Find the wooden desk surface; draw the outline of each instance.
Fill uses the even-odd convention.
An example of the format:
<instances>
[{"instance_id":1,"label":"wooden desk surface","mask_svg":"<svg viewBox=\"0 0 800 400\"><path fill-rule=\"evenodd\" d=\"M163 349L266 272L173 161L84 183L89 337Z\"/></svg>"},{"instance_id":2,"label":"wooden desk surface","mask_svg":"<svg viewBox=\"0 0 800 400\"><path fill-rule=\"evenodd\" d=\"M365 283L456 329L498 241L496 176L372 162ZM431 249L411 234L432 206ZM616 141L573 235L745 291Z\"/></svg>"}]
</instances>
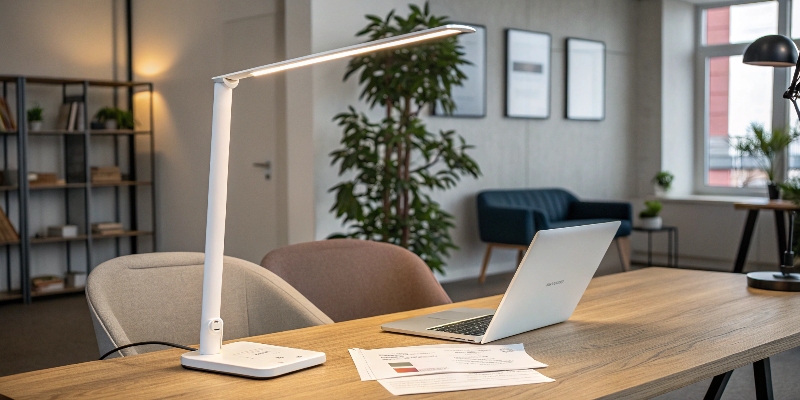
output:
<instances>
[{"instance_id":1,"label":"wooden desk surface","mask_svg":"<svg viewBox=\"0 0 800 400\"><path fill-rule=\"evenodd\" d=\"M764 202L752 202L734 203L735 209L756 210L768 210L791 211L796 211L800 210L800 206L791 201L783 200L772 200L764 199Z\"/></svg>"},{"instance_id":2,"label":"wooden desk surface","mask_svg":"<svg viewBox=\"0 0 800 400\"><path fill-rule=\"evenodd\" d=\"M574 314L568 321L494 342L499 344L524 343L527 353L550 366L540 371L557 382L417 396L424 397L505 399L510 398L586 399L591 398L645 398L661 394L742 366L800 345L800 295L749 289L743 274L651 268L637 271L601 277L593 280ZM328 361L323 365L274 379L262 381L183 369L180 365L181 350L167 350L130 357L72 365L0 378L0 393L15 399L65 397L100 398L118 397L159 398L178 396L197 398L263 398L268 397L335 398L388 398L393 396L375 381L361 382L347 350L353 346L366 349L444 343L440 340L380 332L380 323L459 306L496 308L500 295L461 303L255 337L247 340L326 352Z\"/></svg>"}]
</instances>

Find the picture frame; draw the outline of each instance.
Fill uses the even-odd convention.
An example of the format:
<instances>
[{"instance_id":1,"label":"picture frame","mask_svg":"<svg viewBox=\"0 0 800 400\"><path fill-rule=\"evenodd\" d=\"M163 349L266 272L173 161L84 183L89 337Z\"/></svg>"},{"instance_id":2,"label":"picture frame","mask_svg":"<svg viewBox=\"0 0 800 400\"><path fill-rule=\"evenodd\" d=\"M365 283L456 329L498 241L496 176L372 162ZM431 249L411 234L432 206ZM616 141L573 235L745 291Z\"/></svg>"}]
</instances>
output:
<instances>
[{"instance_id":1,"label":"picture frame","mask_svg":"<svg viewBox=\"0 0 800 400\"><path fill-rule=\"evenodd\" d=\"M487 71L486 32L486 27L478 24L456 22L475 28L476 32L466 35L460 35L455 38L463 48L465 58L473 64L460 66L460 68L468 78L459 86L452 86L451 95L456 107L451 114L446 114L442 108L440 103L436 102L432 109L432 115L437 116L453 117L482 118L486 116Z\"/></svg>"},{"instance_id":2,"label":"picture frame","mask_svg":"<svg viewBox=\"0 0 800 400\"><path fill-rule=\"evenodd\" d=\"M550 115L551 105L551 64L552 36L547 33L515 29L506 29L506 52L505 79L506 83L505 108L505 116L513 118L548 119Z\"/></svg>"},{"instance_id":3,"label":"picture frame","mask_svg":"<svg viewBox=\"0 0 800 400\"><path fill-rule=\"evenodd\" d=\"M566 62L565 85L565 117L570 120L595 121L601 121L605 119L605 92L606 58L606 47L605 42L578 38L567 38L565 49Z\"/></svg>"}]
</instances>

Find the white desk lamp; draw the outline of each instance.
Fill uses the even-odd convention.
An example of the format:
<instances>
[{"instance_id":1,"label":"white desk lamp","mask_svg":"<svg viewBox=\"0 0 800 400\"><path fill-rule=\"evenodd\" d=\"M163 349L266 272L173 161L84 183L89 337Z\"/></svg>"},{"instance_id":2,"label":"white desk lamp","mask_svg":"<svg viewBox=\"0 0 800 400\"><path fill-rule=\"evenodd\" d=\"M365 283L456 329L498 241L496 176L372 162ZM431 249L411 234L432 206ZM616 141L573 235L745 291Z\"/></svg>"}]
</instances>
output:
<instances>
[{"instance_id":1,"label":"white desk lamp","mask_svg":"<svg viewBox=\"0 0 800 400\"><path fill-rule=\"evenodd\" d=\"M239 80L253 76L258 76L356 55L452 35L476 32L472 27L461 25L446 25L440 27L418 31L258 67L224 75L213 78L214 92L206 238L200 340L199 350L182 354L181 362L184 367L256 378L269 378L326 362L324 353L268 345L250 342L238 342L222 345L223 331L223 322L220 316L226 208L232 97L232 90L237 87Z\"/></svg>"}]
</instances>

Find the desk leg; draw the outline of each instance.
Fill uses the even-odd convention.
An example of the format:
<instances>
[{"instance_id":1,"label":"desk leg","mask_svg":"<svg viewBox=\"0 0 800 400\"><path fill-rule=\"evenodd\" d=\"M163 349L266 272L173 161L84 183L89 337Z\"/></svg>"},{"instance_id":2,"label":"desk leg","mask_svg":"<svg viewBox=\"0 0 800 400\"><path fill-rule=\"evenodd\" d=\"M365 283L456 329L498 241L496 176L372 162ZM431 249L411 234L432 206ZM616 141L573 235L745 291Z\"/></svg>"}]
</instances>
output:
<instances>
[{"instance_id":1,"label":"desk leg","mask_svg":"<svg viewBox=\"0 0 800 400\"><path fill-rule=\"evenodd\" d=\"M784 211L780 210L774 210L775 216L777 234L778 244L778 250L779 254L778 258L779 262L779 265L782 264L783 256L786 249L786 231L785 222Z\"/></svg>"},{"instance_id":2,"label":"desk leg","mask_svg":"<svg viewBox=\"0 0 800 400\"><path fill-rule=\"evenodd\" d=\"M647 265L648 267L652 267L652 231L648 231L648 261Z\"/></svg>"},{"instance_id":3,"label":"desk leg","mask_svg":"<svg viewBox=\"0 0 800 400\"><path fill-rule=\"evenodd\" d=\"M704 400L720 400L728 382L733 372L734 371L729 371L725 373L714 377L704 398Z\"/></svg>"},{"instance_id":4,"label":"desk leg","mask_svg":"<svg viewBox=\"0 0 800 400\"><path fill-rule=\"evenodd\" d=\"M674 256L675 264L675 268L679 268L679 264L678 260L679 256L678 243L678 232L677 228L673 230L674 234L675 245L674 249L675 253Z\"/></svg>"},{"instance_id":5,"label":"desk leg","mask_svg":"<svg viewBox=\"0 0 800 400\"><path fill-rule=\"evenodd\" d=\"M773 390L772 386L770 362L769 358L764 359L753 363L754 374L756 390L756 400L773 400Z\"/></svg>"},{"instance_id":6,"label":"desk leg","mask_svg":"<svg viewBox=\"0 0 800 400\"><path fill-rule=\"evenodd\" d=\"M758 215L759 210L749 210L743 234L741 240L733 271L735 273L742 273L746 259L754 228Z\"/></svg>"}]
</instances>

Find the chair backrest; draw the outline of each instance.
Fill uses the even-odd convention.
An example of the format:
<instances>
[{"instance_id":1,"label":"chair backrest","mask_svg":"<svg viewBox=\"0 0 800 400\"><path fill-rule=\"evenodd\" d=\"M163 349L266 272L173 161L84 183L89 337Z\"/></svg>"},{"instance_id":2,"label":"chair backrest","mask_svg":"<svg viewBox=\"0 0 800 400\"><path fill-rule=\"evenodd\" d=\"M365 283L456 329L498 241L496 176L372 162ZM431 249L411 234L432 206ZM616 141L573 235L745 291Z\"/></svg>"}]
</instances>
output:
<instances>
[{"instance_id":1,"label":"chair backrest","mask_svg":"<svg viewBox=\"0 0 800 400\"><path fill-rule=\"evenodd\" d=\"M294 287L327 315L337 322L451 303L450 299L423 260L413 253L401 247L390 244L352 239L334 239L290 245L271 251L262 260L261 265L278 275Z\"/></svg>"},{"instance_id":2,"label":"chair backrest","mask_svg":"<svg viewBox=\"0 0 800 400\"><path fill-rule=\"evenodd\" d=\"M88 277L86 292L100 352L102 354L122 345L142 341L163 341L186 345L199 344L204 253L153 253L125 256L110 260L96 267ZM329 318L278 276L252 263L231 257L224 257L221 315L225 325L223 339L227 340L330 323ZM119 352L125 356L163 349L159 346L143 346L125 349Z\"/></svg>"},{"instance_id":3,"label":"chair backrest","mask_svg":"<svg viewBox=\"0 0 800 400\"><path fill-rule=\"evenodd\" d=\"M550 221L560 221L566 219L569 213L571 203L578 201L577 197L564 189L552 188L544 189L491 190L479 193L478 198L478 207L484 206L495 207L534 208L541 210L546 213Z\"/></svg>"}]
</instances>

